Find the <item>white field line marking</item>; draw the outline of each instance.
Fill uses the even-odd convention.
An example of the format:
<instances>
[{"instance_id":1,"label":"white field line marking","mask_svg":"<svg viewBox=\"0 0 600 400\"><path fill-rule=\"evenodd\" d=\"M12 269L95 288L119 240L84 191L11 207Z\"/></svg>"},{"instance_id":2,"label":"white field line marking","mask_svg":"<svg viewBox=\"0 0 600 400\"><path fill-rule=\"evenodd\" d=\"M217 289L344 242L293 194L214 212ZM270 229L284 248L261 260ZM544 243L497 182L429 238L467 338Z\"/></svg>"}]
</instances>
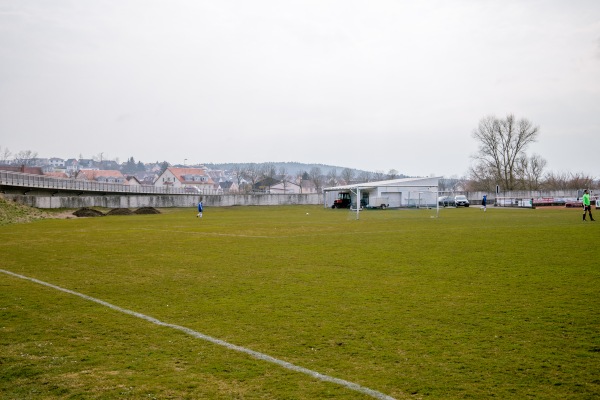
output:
<instances>
[{"instance_id":1,"label":"white field line marking","mask_svg":"<svg viewBox=\"0 0 600 400\"><path fill-rule=\"evenodd\" d=\"M241 353L245 353L257 359L269 362L290 370L308 375L321 381L334 383L355 391L365 394L377 399L388 400L395 400L394 398L377 391L352 382L322 374L318 372L275 358L266 354L255 351L206 335L183 326L167 323L141 313L119 307L99 299L77 292L48 283L37 279L14 273L6 270L0 269L2 273L52 288L99 304L119 312L139 318L160 326L168 327L177 330L181 331L193 337L207 341Z\"/></svg>"}]
</instances>

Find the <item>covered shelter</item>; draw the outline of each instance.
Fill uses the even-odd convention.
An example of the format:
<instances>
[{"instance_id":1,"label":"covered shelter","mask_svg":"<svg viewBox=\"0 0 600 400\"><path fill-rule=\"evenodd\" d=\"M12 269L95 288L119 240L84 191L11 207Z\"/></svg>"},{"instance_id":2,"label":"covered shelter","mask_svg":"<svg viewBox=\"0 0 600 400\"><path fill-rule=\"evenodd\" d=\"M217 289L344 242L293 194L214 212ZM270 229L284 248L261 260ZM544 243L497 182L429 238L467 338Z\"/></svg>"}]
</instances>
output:
<instances>
[{"instance_id":1,"label":"covered shelter","mask_svg":"<svg viewBox=\"0 0 600 400\"><path fill-rule=\"evenodd\" d=\"M324 207L336 208L340 204L335 202L336 199L350 197L349 208L357 211L357 219L359 210L366 208L438 208L439 177L430 177L428 178L405 178L381 181L359 183L333 187L323 188L323 195Z\"/></svg>"}]
</instances>

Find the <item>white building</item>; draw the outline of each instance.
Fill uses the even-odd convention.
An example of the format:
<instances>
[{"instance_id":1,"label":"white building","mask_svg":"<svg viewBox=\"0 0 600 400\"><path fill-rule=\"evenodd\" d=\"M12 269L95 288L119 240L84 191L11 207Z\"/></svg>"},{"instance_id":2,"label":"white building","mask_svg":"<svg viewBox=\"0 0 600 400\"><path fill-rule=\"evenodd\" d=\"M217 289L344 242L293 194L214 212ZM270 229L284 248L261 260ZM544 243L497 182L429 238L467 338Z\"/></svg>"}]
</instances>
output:
<instances>
[{"instance_id":1,"label":"white building","mask_svg":"<svg viewBox=\"0 0 600 400\"><path fill-rule=\"evenodd\" d=\"M356 207L357 202L356 199L359 198L361 207L376 207L383 208L392 207L396 208L401 207L437 207L439 177L434 177L430 178L406 178L382 181L361 183L334 187L323 188L324 200L325 207L332 207L336 198L341 194L350 194L352 207Z\"/></svg>"},{"instance_id":2,"label":"white building","mask_svg":"<svg viewBox=\"0 0 600 400\"><path fill-rule=\"evenodd\" d=\"M65 160L61 158L58 158L54 157L49 159L49 163L52 167L57 168L65 168Z\"/></svg>"},{"instance_id":3,"label":"white building","mask_svg":"<svg viewBox=\"0 0 600 400\"><path fill-rule=\"evenodd\" d=\"M158 177L154 183L154 186L160 187L183 188L188 188L205 193L209 194L213 192L218 192L221 190L218 186L207 173L206 169L200 168L185 168L169 167Z\"/></svg>"},{"instance_id":4,"label":"white building","mask_svg":"<svg viewBox=\"0 0 600 400\"><path fill-rule=\"evenodd\" d=\"M285 180L287 181L282 181L270 187L270 193L285 194L297 194L301 193L302 188L296 183L292 182Z\"/></svg>"}]
</instances>

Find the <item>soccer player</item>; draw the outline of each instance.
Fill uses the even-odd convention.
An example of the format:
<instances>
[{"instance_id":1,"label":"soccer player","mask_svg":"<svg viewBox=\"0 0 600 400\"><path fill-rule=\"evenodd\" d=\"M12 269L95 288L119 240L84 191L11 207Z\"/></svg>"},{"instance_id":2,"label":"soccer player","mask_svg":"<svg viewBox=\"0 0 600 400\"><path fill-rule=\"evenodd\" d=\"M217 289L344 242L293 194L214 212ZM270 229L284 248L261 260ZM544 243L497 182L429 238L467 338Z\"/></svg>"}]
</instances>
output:
<instances>
[{"instance_id":1,"label":"soccer player","mask_svg":"<svg viewBox=\"0 0 600 400\"><path fill-rule=\"evenodd\" d=\"M583 221L586 221L586 212L589 213L590 219L591 221L595 221L592 216L590 199L590 195L588 190L586 189L584 192L582 199L583 207Z\"/></svg>"},{"instance_id":2,"label":"soccer player","mask_svg":"<svg viewBox=\"0 0 600 400\"><path fill-rule=\"evenodd\" d=\"M203 212L203 206L202 201L199 201L198 206L198 212L197 217L202 218Z\"/></svg>"}]
</instances>

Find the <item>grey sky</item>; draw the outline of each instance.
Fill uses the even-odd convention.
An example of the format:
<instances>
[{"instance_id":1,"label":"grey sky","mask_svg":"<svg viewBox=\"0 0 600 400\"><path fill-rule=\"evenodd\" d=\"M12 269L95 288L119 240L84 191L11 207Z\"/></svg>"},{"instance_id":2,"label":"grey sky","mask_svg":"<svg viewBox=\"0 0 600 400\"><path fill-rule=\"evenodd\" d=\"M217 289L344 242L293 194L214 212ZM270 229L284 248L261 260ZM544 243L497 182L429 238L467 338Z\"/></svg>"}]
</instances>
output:
<instances>
[{"instance_id":1,"label":"grey sky","mask_svg":"<svg viewBox=\"0 0 600 400\"><path fill-rule=\"evenodd\" d=\"M541 130L539 141L528 149L548 160L547 170L583 172L600 178L600 2L596 0L546 1L358 1L340 0L266 1L138 0L84 1L0 0L0 145L13 151L34 150L42 157L91 157L103 153L105 158L184 163L285 161L312 162L388 172L390 168L409 175L465 175L477 146L471 134L481 118L491 114L502 118L509 113L532 120Z\"/></svg>"}]
</instances>

